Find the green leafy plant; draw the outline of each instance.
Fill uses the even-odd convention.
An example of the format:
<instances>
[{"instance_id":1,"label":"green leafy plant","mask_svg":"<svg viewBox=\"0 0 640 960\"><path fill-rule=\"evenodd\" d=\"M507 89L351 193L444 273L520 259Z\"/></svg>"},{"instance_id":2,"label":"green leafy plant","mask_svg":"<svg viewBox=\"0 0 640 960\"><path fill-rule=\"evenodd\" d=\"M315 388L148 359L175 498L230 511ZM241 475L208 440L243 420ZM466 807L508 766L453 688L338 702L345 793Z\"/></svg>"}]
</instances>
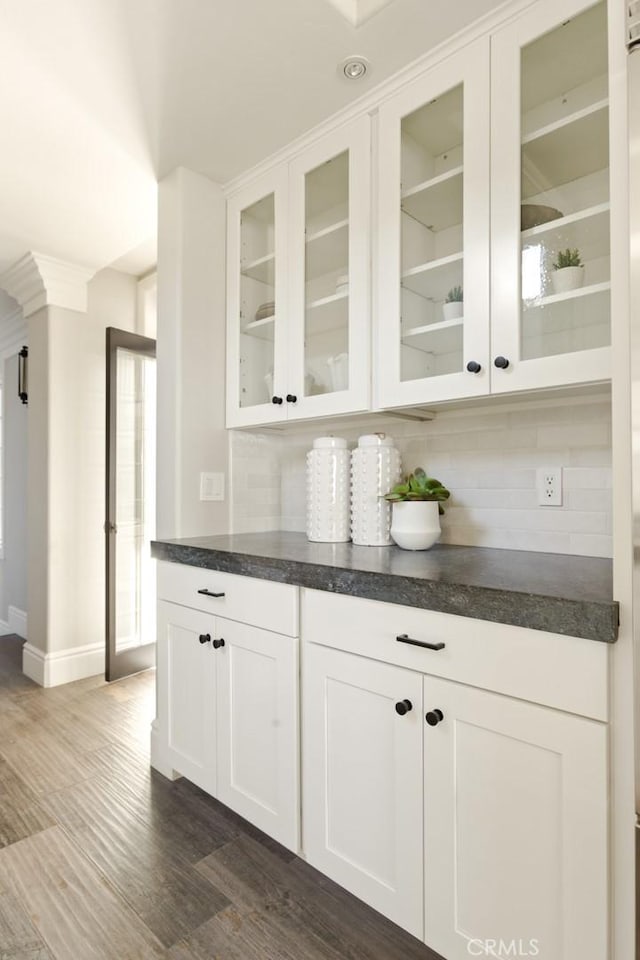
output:
<instances>
[{"instance_id":1,"label":"green leafy plant","mask_svg":"<svg viewBox=\"0 0 640 960\"><path fill-rule=\"evenodd\" d=\"M579 267L583 265L578 249L572 249L568 248L558 252L556 261L553 264L553 269L558 270L569 267Z\"/></svg>"},{"instance_id":2,"label":"green leafy plant","mask_svg":"<svg viewBox=\"0 0 640 960\"><path fill-rule=\"evenodd\" d=\"M461 286L455 286L449 290L446 296L445 302L448 303L459 302L463 302L463 290Z\"/></svg>"},{"instance_id":3,"label":"green leafy plant","mask_svg":"<svg viewBox=\"0 0 640 960\"><path fill-rule=\"evenodd\" d=\"M390 502L417 501L439 501L439 514L443 516L444 512L441 502L450 498L450 491L444 487L438 479L428 477L423 468L417 468L402 481L383 497Z\"/></svg>"}]
</instances>

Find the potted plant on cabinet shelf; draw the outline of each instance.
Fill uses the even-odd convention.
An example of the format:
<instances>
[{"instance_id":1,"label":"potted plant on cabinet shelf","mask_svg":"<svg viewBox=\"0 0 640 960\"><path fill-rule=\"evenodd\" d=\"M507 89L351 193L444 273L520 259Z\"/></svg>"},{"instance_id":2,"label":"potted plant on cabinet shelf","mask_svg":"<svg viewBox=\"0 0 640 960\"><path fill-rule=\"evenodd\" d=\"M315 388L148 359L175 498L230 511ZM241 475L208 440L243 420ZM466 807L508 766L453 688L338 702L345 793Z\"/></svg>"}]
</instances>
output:
<instances>
[{"instance_id":1,"label":"potted plant on cabinet shelf","mask_svg":"<svg viewBox=\"0 0 640 960\"><path fill-rule=\"evenodd\" d=\"M448 291L443 307L443 315L445 320L460 319L463 315L463 290L461 286L455 286Z\"/></svg>"},{"instance_id":2,"label":"potted plant on cabinet shelf","mask_svg":"<svg viewBox=\"0 0 640 960\"><path fill-rule=\"evenodd\" d=\"M578 249L567 249L557 252L557 258L553 264L552 280L554 292L558 294L568 292L580 288L584 281L584 267Z\"/></svg>"},{"instance_id":3,"label":"potted plant on cabinet shelf","mask_svg":"<svg viewBox=\"0 0 640 960\"><path fill-rule=\"evenodd\" d=\"M450 497L450 493L437 479L428 477L422 467L417 469L385 495L385 499L392 504L392 522L390 531L393 539L400 548L411 550L420 550L429 549L441 536L440 515L445 513L441 503Z\"/></svg>"}]
</instances>

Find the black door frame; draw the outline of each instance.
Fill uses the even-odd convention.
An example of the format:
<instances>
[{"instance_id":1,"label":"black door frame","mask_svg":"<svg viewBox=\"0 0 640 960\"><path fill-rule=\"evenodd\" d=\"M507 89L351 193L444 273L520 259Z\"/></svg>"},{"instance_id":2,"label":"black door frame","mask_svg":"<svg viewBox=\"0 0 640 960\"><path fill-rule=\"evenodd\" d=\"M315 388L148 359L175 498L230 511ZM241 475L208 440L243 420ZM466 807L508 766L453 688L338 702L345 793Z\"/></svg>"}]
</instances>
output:
<instances>
[{"instance_id":1,"label":"black door frame","mask_svg":"<svg viewBox=\"0 0 640 960\"><path fill-rule=\"evenodd\" d=\"M155 641L118 653L116 651L116 543L117 529L116 525L117 387L117 350L122 349L152 358L156 358L156 340L111 327L106 330L106 465L105 552L106 592L105 615L106 662L105 677L107 681L113 681L149 668L155 661Z\"/></svg>"}]
</instances>

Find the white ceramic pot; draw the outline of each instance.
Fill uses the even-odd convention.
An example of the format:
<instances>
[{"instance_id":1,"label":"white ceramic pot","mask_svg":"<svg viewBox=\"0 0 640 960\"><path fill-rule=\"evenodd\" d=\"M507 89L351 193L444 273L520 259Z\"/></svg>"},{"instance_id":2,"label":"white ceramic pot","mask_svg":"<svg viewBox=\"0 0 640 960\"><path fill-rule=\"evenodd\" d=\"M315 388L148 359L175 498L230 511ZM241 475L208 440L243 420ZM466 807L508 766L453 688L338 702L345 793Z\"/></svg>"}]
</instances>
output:
<instances>
[{"instance_id":1,"label":"white ceramic pot","mask_svg":"<svg viewBox=\"0 0 640 960\"><path fill-rule=\"evenodd\" d=\"M441 532L439 510L439 505L437 501L401 501L393 503L392 512L391 536L399 547L409 550L427 550L440 538Z\"/></svg>"},{"instance_id":2,"label":"white ceramic pot","mask_svg":"<svg viewBox=\"0 0 640 960\"><path fill-rule=\"evenodd\" d=\"M462 318L464 306L463 301L456 301L452 302L445 302L442 306L444 320L450 320Z\"/></svg>"},{"instance_id":3,"label":"white ceramic pot","mask_svg":"<svg viewBox=\"0 0 640 960\"><path fill-rule=\"evenodd\" d=\"M358 545L369 546L385 546L390 544L391 506L383 497L401 478L401 464L399 451L394 446L393 439L382 434L372 434L359 437L358 448L353 451L351 457L352 510L351 515L351 532L353 542Z\"/></svg>"},{"instance_id":4,"label":"white ceramic pot","mask_svg":"<svg viewBox=\"0 0 640 960\"><path fill-rule=\"evenodd\" d=\"M582 287L584 282L584 266L572 266L555 270L552 274L552 283L555 294L565 293Z\"/></svg>"},{"instance_id":5,"label":"white ceramic pot","mask_svg":"<svg viewBox=\"0 0 640 960\"><path fill-rule=\"evenodd\" d=\"M350 540L350 456L346 440L342 438L324 437L314 441L313 448L307 455L307 468L306 472L307 488L307 536L310 541L319 542L345 542Z\"/></svg>"}]
</instances>

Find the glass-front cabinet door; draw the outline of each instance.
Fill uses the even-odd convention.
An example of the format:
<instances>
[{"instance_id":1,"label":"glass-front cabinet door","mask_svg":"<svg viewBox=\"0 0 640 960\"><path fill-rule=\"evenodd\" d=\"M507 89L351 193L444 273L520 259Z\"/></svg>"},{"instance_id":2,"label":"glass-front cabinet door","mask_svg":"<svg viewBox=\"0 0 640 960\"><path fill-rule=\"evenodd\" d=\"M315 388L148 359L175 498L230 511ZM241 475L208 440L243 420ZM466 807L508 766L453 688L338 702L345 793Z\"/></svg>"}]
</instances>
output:
<instances>
[{"instance_id":1,"label":"glass-front cabinet door","mask_svg":"<svg viewBox=\"0 0 640 960\"><path fill-rule=\"evenodd\" d=\"M494 36L492 50L492 107L493 111L492 182L492 391L497 392L599 380L610 377L610 203L607 6L605 0L587 8L573 0L544 0Z\"/></svg>"},{"instance_id":2,"label":"glass-front cabinet door","mask_svg":"<svg viewBox=\"0 0 640 960\"><path fill-rule=\"evenodd\" d=\"M274 422L286 418L286 397L287 247L287 170L280 168L228 200L227 275L227 422L228 427Z\"/></svg>"},{"instance_id":3,"label":"glass-front cabinet door","mask_svg":"<svg viewBox=\"0 0 640 960\"><path fill-rule=\"evenodd\" d=\"M331 133L291 162L289 171L290 187L290 267L288 415L289 419L367 410L370 403L370 227L370 123L368 117L363 117Z\"/></svg>"},{"instance_id":4,"label":"glass-front cabinet door","mask_svg":"<svg viewBox=\"0 0 640 960\"><path fill-rule=\"evenodd\" d=\"M377 403L389 407L485 394L489 391L488 351L489 339L489 42L485 38L443 62L380 106L379 145L378 311Z\"/></svg>"}]
</instances>

